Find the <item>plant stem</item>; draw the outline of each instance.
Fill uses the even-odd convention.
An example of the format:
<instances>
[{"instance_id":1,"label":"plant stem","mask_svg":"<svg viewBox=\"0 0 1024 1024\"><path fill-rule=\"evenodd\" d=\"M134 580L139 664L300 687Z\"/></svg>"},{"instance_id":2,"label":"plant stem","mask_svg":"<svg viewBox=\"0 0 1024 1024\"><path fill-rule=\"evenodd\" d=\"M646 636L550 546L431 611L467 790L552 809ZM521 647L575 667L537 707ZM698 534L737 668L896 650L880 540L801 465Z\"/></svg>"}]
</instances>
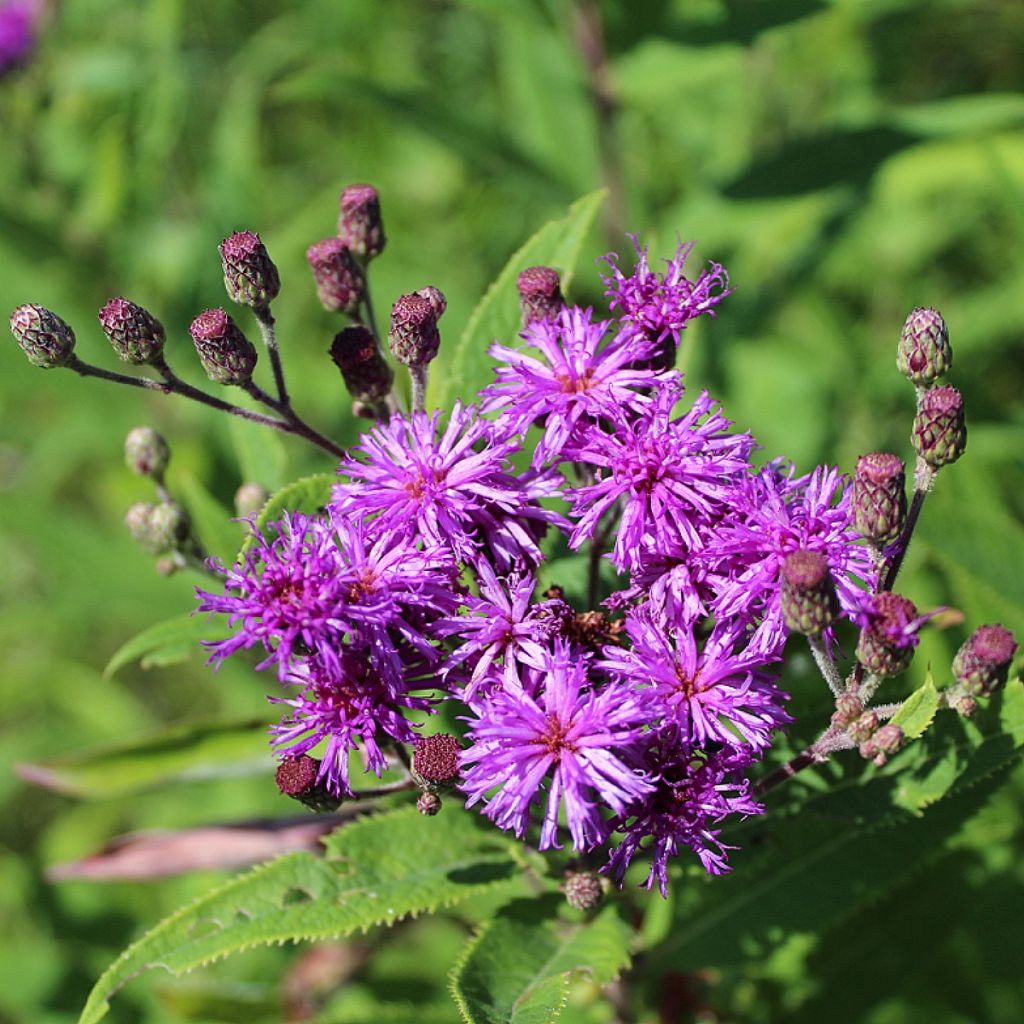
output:
<instances>
[{"instance_id":1,"label":"plant stem","mask_svg":"<svg viewBox=\"0 0 1024 1024\"><path fill-rule=\"evenodd\" d=\"M408 367L412 386L411 393L411 400L412 412L426 412L425 406L428 372L426 364Z\"/></svg>"},{"instance_id":2,"label":"plant stem","mask_svg":"<svg viewBox=\"0 0 1024 1024\"><path fill-rule=\"evenodd\" d=\"M844 689L844 685L834 661L824 644L821 635L807 637L808 644L815 661L821 673L828 685L834 697L840 696Z\"/></svg>"},{"instance_id":3,"label":"plant stem","mask_svg":"<svg viewBox=\"0 0 1024 1024\"><path fill-rule=\"evenodd\" d=\"M316 431L300 418L291 406L283 404L275 399L251 380L242 385L243 389L255 399L273 410L283 417L285 423L282 429L302 437L338 458L344 457L345 453L343 449Z\"/></svg>"},{"instance_id":4,"label":"plant stem","mask_svg":"<svg viewBox=\"0 0 1024 1024\"><path fill-rule=\"evenodd\" d=\"M416 784L410 777L397 782L386 784L375 788L358 790L355 791L354 798L358 800L378 798L395 793L411 790L416 788Z\"/></svg>"},{"instance_id":5,"label":"plant stem","mask_svg":"<svg viewBox=\"0 0 1024 1024\"><path fill-rule=\"evenodd\" d=\"M275 322L269 306L265 306L255 310L260 332L271 362L278 395L278 400L283 408L290 409L291 407L276 337Z\"/></svg>"},{"instance_id":6,"label":"plant stem","mask_svg":"<svg viewBox=\"0 0 1024 1024\"><path fill-rule=\"evenodd\" d=\"M935 473L919 456L915 469L915 488L911 504L903 530L897 542L892 559L889 564L881 583L880 590L887 591L892 589L902 565L926 498L934 483Z\"/></svg>"},{"instance_id":7,"label":"plant stem","mask_svg":"<svg viewBox=\"0 0 1024 1024\"><path fill-rule=\"evenodd\" d=\"M754 788L755 795L760 795L787 781L811 765L825 763L830 753L837 750L853 748L854 744L843 731L831 725L815 742L761 780Z\"/></svg>"}]
</instances>

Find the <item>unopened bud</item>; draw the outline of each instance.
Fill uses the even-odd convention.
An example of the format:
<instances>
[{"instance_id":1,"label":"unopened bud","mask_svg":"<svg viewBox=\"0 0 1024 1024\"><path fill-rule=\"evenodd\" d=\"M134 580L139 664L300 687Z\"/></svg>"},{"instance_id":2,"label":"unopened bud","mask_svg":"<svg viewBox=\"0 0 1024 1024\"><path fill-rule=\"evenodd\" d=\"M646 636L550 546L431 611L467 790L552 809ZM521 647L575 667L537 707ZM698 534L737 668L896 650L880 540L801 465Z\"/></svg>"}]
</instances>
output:
<instances>
[{"instance_id":1,"label":"unopened bud","mask_svg":"<svg viewBox=\"0 0 1024 1024\"><path fill-rule=\"evenodd\" d=\"M343 244L357 256L365 260L371 259L382 251L386 242L381 215L379 194L373 186L365 184L355 184L347 187L341 193L339 203L340 210L337 233Z\"/></svg>"},{"instance_id":2,"label":"unopened bud","mask_svg":"<svg viewBox=\"0 0 1024 1024\"><path fill-rule=\"evenodd\" d=\"M960 687L953 687L948 691L946 699L949 707L956 711L959 716L970 719L977 709L977 702L975 698L966 692Z\"/></svg>"},{"instance_id":3,"label":"unopened bud","mask_svg":"<svg viewBox=\"0 0 1024 1024\"><path fill-rule=\"evenodd\" d=\"M158 575L165 578L169 577L175 574L183 567L183 562L178 558L173 555L166 555L157 559L155 563L155 568Z\"/></svg>"},{"instance_id":4,"label":"unopened bud","mask_svg":"<svg viewBox=\"0 0 1024 1024\"><path fill-rule=\"evenodd\" d=\"M189 330L202 365L211 380L224 385L242 385L250 381L257 359L256 349L225 311L219 308L206 310L194 319Z\"/></svg>"},{"instance_id":5,"label":"unopened bud","mask_svg":"<svg viewBox=\"0 0 1024 1024\"><path fill-rule=\"evenodd\" d=\"M860 756L866 760L874 760L880 755L877 745L873 739L869 739L859 744L858 751Z\"/></svg>"},{"instance_id":6,"label":"unopened bud","mask_svg":"<svg viewBox=\"0 0 1024 1024\"><path fill-rule=\"evenodd\" d=\"M522 321L524 328L534 321L554 319L564 304L564 300L561 291L559 273L555 270L545 266L535 266L524 269L518 276L517 284L522 314Z\"/></svg>"},{"instance_id":7,"label":"unopened bud","mask_svg":"<svg viewBox=\"0 0 1024 1024\"><path fill-rule=\"evenodd\" d=\"M419 289L414 293L419 297L424 298L430 303L434 311L436 319L439 320L446 310L447 306L447 301L445 296L439 289L434 286L426 286Z\"/></svg>"},{"instance_id":8,"label":"unopened bud","mask_svg":"<svg viewBox=\"0 0 1024 1024\"><path fill-rule=\"evenodd\" d=\"M967 435L962 396L956 388L948 385L933 388L923 394L914 422L911 438L914 448L924 461L934 469L955 462L965 451Z\"/></svg>"},{"instance_id":9,"label":"unopened bud","mask_svg":"<svg viewBox=\"0 0 1024 1024\"><path fill-rule=\"evenodd\" d=\"M156 362L162 357L165 341L165 331L163 325L144 308L126 299L118 297L108 301L97 315L102 329L115 352L123 361L137 365Z\"/></svg>"},{"instance_id":10,"label":"unopened bud","mask_svg":"<svg viewBox=\"0 0 1024 1024\"><path fill-rule=\"evenodd\" d=\"M170 458L170 450L165 438L147 425L132 429L127 435L124 448L126 465L136 474L161 479L166 469Z\"/></svg>"},{"instance_id":11,"label":"unopened bud","mask_svg":"<svg viewBox=\"0 0 1024 1024\"><path fill-rule=\"evenodd\" d=\"M189 518L184 508L177 503L165 501L157 504L152 510L149 520L149 535L154 551L161 552L176 548L188 537L190 530Z\"/></svg>"},{"instance_id":12,"label":"unopened bud","mask_svg":"<svg viewBox=\"0 0 1024 1024\"><path fill-rule=\"evenodd\" d=\"M891 592L882 592L871 596L871 608L866 617L868 622L861 631L856 651L857 660L871 673L880 676L893 676L905 671L910 665L918 641L917 628L920 622L915 605L909 599Z\"/></svg>"},{"instance_id":13,"label":"unopened bud","mask_svg":"<svg viewBox=\"0 0 1024 1024\"><path fill-rule=\"evenodd\" d=\"M42 368L57 368L65 365L73 358L75 336L70 326L56 314L39 305L27 304L15 308L10 317L11 332L31 363Z\"/></svg>"},{"instance_id":14,"label":"unopened bud","mask_svg":"<svg viewBox=\"0 0 1024 1024\"><path fill-rule=\"evenodd\" d=\"M904 324L898 349L897 368L916 385L926 387L947 373L952 364L952 352L949 341L948 328L941 314L936 309L920 307L911 311Z\"/></svg>"},{"instance_id":15,"label":"unopened bud","mask_svg":"<svg viewBox=\"0 0 1024 1024\"><path fill-rule=\"evenodd\" d=\"M278 272L258 234L247 231L234 233L224 240L219 247L223 267L225 287L232 302L257 309L265 309L280 291L280 281Z\"/></svg>"},{"instance_id":16,"label":"unopened bud","mask_svg":"<svg viewBox=\"0 0 1024 1024\"><path fill-rule=\"evenodd\" d=\"M879 728L874 736L874 741L880 752L890 755L894 754L900 750L904 743L904 733L900 727L892 723L887 723Z\"/></svg>"},{"instance_id":17,"label":"unopened bud","mask_svg":"<svg viewBox=\"0 0 1024 1024\"><path fill-rule=\"evenodd\" d=\"M601 904L604 894L600 878L596 873L589 871L568 871L565 876L562 887L567 903L576 910L587 911L595 909Z\"/></svg>"},{"instance_id":18,"label":"unopened bud","mask_svg":"<svg viewBox=\"0 0 1024 1024\"><path fill-rule=\"evenodd\" d=\"M831 718L832 724L843 729L852 724L863 712L863 703L858 697L851 693L843 692L836 699L836 709Z\"/></svg>"},{"instance_id":19,"label":"unopened bud","mask_svg":"<svg viewBox=\"0 0 1024 1024\"><path fill-rule=\"evenodd\" d=\"M422 815L429 816L434 816L439 813L442 807L442 802L439 796L434 792L428 790L421 793L417 801L417 809Z\"/></svg>"},{"instance_id":20,"label":"unopened bud","mask_svg":"<svg viewBox=\"0 0 1024 1024\"><path fill-rule=\"evenodd\" d=\"M150 522L155 506L149 502L138 502L131 505L125 514L125 525L133 539L149 551L155 553L150 534Z\"/></svg>"},{"instance_id":21,"label":"unopened bud","mask_svg":"<svg viewBox=\"0 0 1024 1024\"><path fill-rule=\"evenodd\" d=\"M866 539L880 545L890 543L901 534L907 512L904 461L894 454L877 452L862 456L858 459L852 489L852 503L856 529Z\"/></svg>"},{"instance_id":22,"label":"unopened bud","mask_svg":"<svg viewBox=\"0 0 1024 1024\"><path fill-rule=\"evenodd\" d=\"M1006 683L1011 665L1017 646L1013 633L999 624L980 626L959 649L953 660L952 673L966 694L973 697L990 695Z\"/></svg>"},{"instance_id":23,"label":"unopened bud","mask_svg":"<svg viewBox=\"0 0 1024 1024\"><path fill-rule=\"evenodd\" d=\"M319 299L326 310L351 315L357 311L365 295L365 279L358 262L340 238L328 238L317 243L307 249L307 259L313 275Z\"/></svg>"},{"instance_id":24,"label":"unopened bud","mask_svg":"<svg viewBox=\"0 0 1024 1024\"><path fill-rule=\"evenodd\" d=\"M838 600L825 553L816 551L800 550L787 556L782 563L781 609L786 626L791 630L809 636L817 636L834 621L839 611Z\"/></svg>"},{"instance_id":25,"label":"unopened bud","mask_svg":"<svg viewBox=\"0 0 1024 1024\"><path fill-rule=\"evenodd\" d=\"M421 367L433 360L437 354L440 343L436 314L432 302L414 293L400 296L392 308L389 341L392 353L398 361L409 367Z\"/></svg>"},{"instance_id":26,"label":"unopened bud","mask_svg":"<svg viewBox=\"0 0 1024 1024\"><path fill-rule=\"evenodd\" d=\"M460 774L459 758L462 748L455 736L444 733L418 739L415 743L412 761L412 777L424 789L435 792L449 790L458 779Z\"/></svg>"},{"instance_id":27,"label":"unopened bud","mask_svg":"<svg viewBox=\"0 0 1024 1024\"><path fill-rule=\"evenodd\" d=\"M286 757L279 764L275 773L275 783L282 794L298 801L316 811L335 810L341 801L329 793L318 781L321 763L318 759L304 755L294 757Z\"/></svg>"},{"instance_id":28,"label":"unopened bud","mask_svg":"<svg viewBox=\"0 0 1024 1024\"><path fill-rule=\"evenodd\" d=\"M862 743L869 739L879 727L879 720L877 714L874 710L868 710L849 723L846 731L851 740L856 743Z\"/></svg>"},{"instance_id":29,"label":"unopened bud","mask_svg":"<svg viewBox=\"0 0 1024 1024\"><path fill-rule=\"evenodd\" d=\"M255 515L262 509L269 497L269 493L261 484L254 482L245 482L237 490L234 497L234 505L237 517L245 519Z\"/></svg>"},{"instance_id":30,"label":"unopened bud","mask_svg":"<svg viewBox=\"0 0 1024 1024\"><path fill-rule=\"evenodd\" d=\"M373 335L364 325L353 325L342 330L335 337L328 353L341 372L347 390L358 400L372 406L389 394L393 384L394 374L380 352Z\"/></svg>"}]
</instances>

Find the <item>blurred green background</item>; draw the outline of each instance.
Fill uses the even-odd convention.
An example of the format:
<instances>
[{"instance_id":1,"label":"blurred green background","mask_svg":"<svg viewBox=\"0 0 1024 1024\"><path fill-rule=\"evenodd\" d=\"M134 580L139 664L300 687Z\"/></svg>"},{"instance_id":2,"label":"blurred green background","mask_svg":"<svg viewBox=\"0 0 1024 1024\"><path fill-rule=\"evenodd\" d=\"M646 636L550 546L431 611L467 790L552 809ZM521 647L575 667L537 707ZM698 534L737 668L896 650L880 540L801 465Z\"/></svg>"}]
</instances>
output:
<instances>
[{"instance_id":1,"label":"blurred green background","mask_svg":"<svg viewBox=\"0 0 1024 1024\"><path fill-rule=\"evenodd\" d=\"M1006 0L657 0L599 4L541 0L429 2L73 0L49 6L32 61L0 79L0 309L39 301L75 325L83 359L118 369L96 326L96 309L120 293L152 309L168 326L170 358L182 376L199 383L185 327L202 307L224 304L216 244L233 229L258 229L280 269L284 290L275 308L296 406L346 443L358 430L325 350L337 325L317 305L303 251L334 230L337 193L346 182L371 181L381 190L389 245L371 273L378 306L430 282L450 300L442 335L455 338L480 294L518 244L580 195L605 185L611 196L584 247L572 295L593 302L601 296L594 261L634 230L659 258L693 237L699 258L724 262L736 288L716 319L691 326L682 355L691 384L709 387L739 424L805 469L824 459L849 468L865 450L908 451L913 391L893 368L901 320L914 305L937 305L948 319L970 428L967 456L941 476L908 563L903 588L921 607L947 603L968 612L966 626L926 637L917 663L941 676L968 629L999 620L1024 635L1024 131L1024 5ZM241 479L234 432L212 411L30 366L10 341L0 359L0 682L4 709L0 766L0 1023L73 1021L91 982L134 934L210 884L211 874L155 883L47 883L43 868L90 853L119 832L288 811L263 777L193 783L130 797L75 801L20 782L12 767L189 717L263 714L263 684L233 665L214 676L199 661L102 677L110 653L149 623L191 610L193 577L160 578L121 527L126 505L151 495L122 465L122 436L140 422L158 427L174 445L170 483L194 503L229 502ZM1024 1020L1017 936L1023 911L1021 849L1024 780L1019 774L966 830L884 899L836 928L735 969L662 979L651 996L652 1021L1007 1022ZM280 975L297 953L260 950L182 981L159 975L130 986L111 1011L114 1022L282 1020ZM358 983L443 1007L443 971L462 939L454 924L410 928ZM331 468L289 438L273 477ZM566 1019L611 1020L582 994ZM334 1020L372 1020L353 1003ZM825 711L794 729L810 739Z\"/></svg>"}]
</instances>

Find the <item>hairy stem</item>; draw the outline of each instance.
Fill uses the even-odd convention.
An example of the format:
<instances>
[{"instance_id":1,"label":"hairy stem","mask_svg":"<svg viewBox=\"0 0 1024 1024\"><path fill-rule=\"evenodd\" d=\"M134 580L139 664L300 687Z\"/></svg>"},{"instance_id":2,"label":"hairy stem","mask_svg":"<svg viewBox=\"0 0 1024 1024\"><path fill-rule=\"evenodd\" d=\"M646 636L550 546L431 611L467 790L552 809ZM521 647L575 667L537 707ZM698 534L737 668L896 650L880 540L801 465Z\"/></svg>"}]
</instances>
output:
<instances>
[{"instance_id":1,"label":"hairy stem","mask_svg":"<svg viewBox=\"0 0 1024 1024\"><path fill-rule=\"evenodd\" d=\"M408 367L412 386L411 393L411 402L412 412L425 412L426 393L428 378L428 370L426 365Z\"/></svg>"},{"instance_id":2,"label":"hairy stem","mask_svg":"<svg viewBox=\"0 0 1024 1024\"><path fill-rule=\"evenodd\" d=\"M290 409L290 399L288 393L276 335L275 321L268 305L255 310L260 332L271 362L279 403L283 408Z\"/></svg>"},{"instance_id":3,"label":"hairy stem","mask_svg":"<svg viewBox=\"0 0 1024 1024\"><path fill-rule=\"evenodd\" d=\"M880 590L887 591L892 589L902 565L926 498L934 483L935 473L919 456L915 470L915 488L904 528L894 548L894 553L882 579Z\"/></svg>"},{"instance_id":4,"label":"hairy stem","mask_svg":"<svg viewBox=\"0 0 1024 1024\"><path fill-rule=\"evenodd\" d=\"M250 380L243 385L243 389L255 399L280 414L285 422L281 429L302 437L323 450L328 452L338 458L344 457L345 453L343 449L316 431L300 418L291 406L282 404Z\"/></svg>"},{"instance_id":5,"label":"hairy stem","mask_svg":"<svg viewBox=\"0 0 1024 1024\"><path fill-rule=\"evenodd\" d=\"M815 661L821 673L828 685L834 697L839 697L845 688L833 658L826 648L821 635L807 637L808 644Z\"/></svg>"}]
</instances>

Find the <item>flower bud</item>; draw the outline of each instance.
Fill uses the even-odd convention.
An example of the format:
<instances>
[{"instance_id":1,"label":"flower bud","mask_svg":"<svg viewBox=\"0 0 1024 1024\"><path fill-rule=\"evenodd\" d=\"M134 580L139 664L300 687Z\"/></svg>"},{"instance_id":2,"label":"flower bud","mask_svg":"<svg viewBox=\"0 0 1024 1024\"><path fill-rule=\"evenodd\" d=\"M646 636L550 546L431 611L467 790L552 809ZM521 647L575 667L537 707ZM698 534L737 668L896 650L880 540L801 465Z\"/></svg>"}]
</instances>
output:
<instances>
[{"instance_id":1,"label":"flower bud","mask_svg":"<svg viewBox=\"0 0 1024 1024\"><path fill-rule=\"evenodd\" d=\"M602 902L604 894L600 878L596 873L589 871L568 871L565 876L562 887L567 903L576 910L587 911L596 909Z\"/></svg>"},{"instance_id":2,"label":"flower bud","mask_svg":"<svg viewBox=\"0 0 1024 1024\"><path fill-rule=\"evenodd\" d=\"M989 696L1007 682L1010 666L1017 648L1013 632L997 624L980 626L959 649L953 660L952 672L965 694L972 697Z\"/></svg>"},{"instance_id":3,"label":"flower bud","mask_svg":"<svg viewBox=\"0 0 1024 1024\"><path fill-rule=\"evenodd\" d=\"M156 479L162 478L170 458L170 450L165 438L150 427L142 426L130 431L126 438L124 447L126 464L134 473L144 476L150 476Z\"/></svg>"},{"instance_id":4,"label":"flower bud","mask_svg":"<svg viewBox=\"0 0 1024 1024\"><path fill-rule=\"evenodd\" d=\"M389 342L391 350L397 360L409 367L421 367L433 360L437 354L440 342L436 314L432 302L414 293L400 296L392 308Z\"/></svg>"},{"instance_id":5,"label":"flower bud","mask_svg":"<svg viewBox=\"0 0 1024 1024\"><path fill-rule=\"evenodd\" d=\"M206 310L194 319L189 329L198 355L205 371L212 381L225 385L243 385L249 381L257 361L256 349L225 311L219 308Z\"/></svg>"},{"instance_id":6,"label":"flower bud","mask_svg":"<svg viewBox=\"0 0 1024 1024\"><path fill-rule=\"evenodd\" d=\"M188 537L190 530L189 518L184 508L175 502L164 501L157 504L150 514L148 527L150 540L155 551L162 552L178 547Z\"/></svg>"},{"instance_id":7,"label":"flower bud","mask_svg":"<svg viewBox=\"0 0 1024 1024\"><path fill-rule=\"evenodd\" d=\"M297 800L315 811L326 811L336 809L341 801L329 793L318 781L321 763L318 759L304 755L294 757L285 757L279 764L275 773L275 781L280 793Z\"/></svg>"},{"instance_id":8,"label":"flower bud","mask_svg":"<svg viewBox=\"0 0 1024 1024\"><path fill-rule=\"evenodd\" d=\"M852 489L852 504L856 529L866 539L878 545L883 545L894 541L902 531L907 511L904 462L894 454L875 452L858 458Z\"/></svg>"},{"instance_id":9,"label":"flower bud","mask_svg":"<svg viewBox=\"0 0 1024 1024\"><path fill-rule=\"evenodd\" d=\"M412 761L412 777L421 788L435 792L442 792L452 787L458 779L460 773L459 758L462 748L455 736L443 733L418 739L415 743Z\"/></svg>"},{"instance_id":10,"label":"flower bud","mask_svg":"<svg viewBox=\"0 0 1024 1024\"><path fill-rule=\"evenodd\" d=\"M381 354L372 333L363 325L353 325L342 330L335 337L329 351L330 356L341 372L347 390L359 401L371 406L388 395L391 390L394 378L393 372Z\"/></svg>"},{"instance_id":11,"label":"flower bud","mask_svg":"<svg viewBox=\"0 0 1024 1024\"><path fill-rule=\"evenodd\" d=\"M838 600L825 553L816 551L800 550L786 556L782 564L781 607L784 620L790 630L809 636L817 636L834 621L839 611Z\"/></svg>"},{"instance_id":12,"label":"flower bud","mask_svg":"<svg viewBox=\"0 0 1024 1024\"><path fill-rule=\"evenodd\" d=\"M341 193L339 203L340 211L337 233L341 241L353 254L367 261L377 255L383 250L386 241L381 216L379 194L373 186L364 184L355 184L347 187Z\"/></svg>"},{"instance_id":13,"label":"flower bud","mask_svg":"<svg viewBox=\"0 0 1024 1024\"><path fill-rule=\"evenodd\" d=\"M15 308L10 317L11 332L31 363L42 368L56 368L66 365L73 357L75 336L70 326L53 312L39 305L27 304Z\"/></svg>"},{"instance_id":14,"label":"flower bud","mask_svg":"<svg viewBox=\"0 0 1024 1024\"><path fill-rule=\"evenodd\" d=\"M864 711L863 704L860 698L851 693L843 692L836 699L836 709L831 718L832 724L838 728L845 729L853 723Z\"/></svg>"},{"instance_id":15,"label":"flower bud","mask_svg":"<svg viewBox=\"0 0 1024 1024\"><path fill-rule=\"evenodd\" d=\"M893 676L905 671L911 662L918 639L917 633L920 623L915 605L908 599L900 595L886 591L871 596L867 613L863 616L864 624L858 642L855 656L870 673L880 676Z\"/></svg>"},{"instance_id":16,"label":"flower bud","mask_svg":"<svg viewBox=\"0 0 1024 1024\"><path fill-rule=\"evenodd\" d=\"M535 266L524 269L518 276L517 284L522 314L522 322L524 328L534 321L554 319L564 304L560 286L560 277L556 270L543 266Z\"/></svg>"},{"instance_id":17,"label":"flower bud","mask_svg":"<svg viewBox=\"0 0 1024 1024\"><path fill-rule=\"evenodd\" d=\"M162 357L165 341L165 331L163 325L144 308L121 297L110 299L98 314L100 325L115 352L123 361L137 365L157 362Z\"/></svg>"},{"instance_id":18,"label":"flower bud","mask_svg":"<svg viewBox=\"0 0 1024 1024\"><path fill-rule=\"evenodd\" d=\"M365 281L362 270L351 252L339 238L328 238L317 243L307 249L307 259L312 271L318 296L325 309L330 312L339 312L350 315L357 311L365 295Z\"/></svg>"},{"instance_id":19,"label":"flower bud","mask_svg":"<svg viewBox=\"0 0 1024 1024\"><path fill-rule=\"evenodd\" d=\"M977 703L976 699L967 693L960 687L952 687L947 693L947 703L949 707L956 711L959 716L965 718L971 718L977 709Z\"/></svg>"},{"instance_id":20,"label":"flower bud","mask_svg":"<svg viewBox=\"0 0 1024 1024\"><path fill-rule=\"evenodd\" d=\"M423 816L434 816L442 809L442 802L439 796L434 792L428 790L421 793L417 801L417 809Z\"/></svg>"},{"instance_id":21,"label":"flower bud","mask_svg":"<svg viewBox=\"0 0 1024 1024\"><path fill-rule=\"evenodd\" d=\"M952 365L952 351L950 345L947 325L939 312L931 308L919 307L910 312L903 327L897 355L897 368L916 385L928 387L936 380L946 374Z\"/></svg>"},{"instance_id":22,"label":"flower bud","mask_svg":"<svg viewBox=\"0 0 1024 1024\"><path fill-rule=\"evenodd\" d=\"M867 710L851 722L846 730L847 734L853 742L860 744L867 741L879 727L879 720L877 714L874 710Z\"/></svg>"},{"instance_id":23,"label":"flower bud","mask_svg":"<svg viewBox=\"0 0 1024 1024\"><path fill-rule=\"evenodd\" d=\"M962 397L957 389L949 385L931 388L922 396L914 422L911 440L916 451L933 470L956 461L965 451L967 435Z\"/></svg>"},{"instance_id":24,"label":"flower bud","mask_svg":"<svg viewBox=\"0 0 1024 1024\"><path fill-rule=\"evenodd\" d=\"M185 566L183 562L180 558L172 554L159 557L155 563L155 568L158 575L165 578L172 576Z\"/></svg>"},{"instance_id":25,"label":"flower bud","mask_svg":"<svg viewBox=\"0 0 1024 1024\"><path fill-rule=\"evenodd\" d=\"M435 318L439 320L446 310L447 306L447 301L445 296L439 289L434 286L426 286L417 290L414 294L429 301L435 313Z\"/></svg>"},{"instance_id":26,"label":"flower bud","mask_svg":"<svg viewBox=\"0 0 1024 1024\"><path fill-rule=\"evenodd\" d=\"M880 753L890 755L897 753L902 747L904 743L904 733L900 727L892 723L886 723L880 727L874 735L873 739Z\"/></svg>"},{"instance_id":27,"label":"flower bud","mask_svg":"<svg viewBox=\"0 0 1024 1024\"><path fill-rule=\"evenodd\" d=\"M224 240L219 247L223 268L225 287L230 298L235 303L257 309L265 309L280 291L280 281L278 272L258 234L247 231L234 233Z\"/></svg>"},{"instance_id":28,"label":"flower bud","mask_svg":"<svg viewBox=\"0 0 1024 1024\"><path fill-rule=\"evenodd\" d=\"M150 536L150 522L155 506L149 502L138 502L131 505L125 514L125 525L133 539L149 551L156 553Z\"/></svg>"},{"instance_id":29,"label":"flower bud","mask_svg":"<svg viewBox=\"0 0 1024 1024\"><path fill-rule=\"evenodd\" d=\"M269 498L269 492L257 482L245 482L237 490L234 497L234 505L237 517L244 519L256 515L263 507Z\"/></svg>"}]
</instances>

